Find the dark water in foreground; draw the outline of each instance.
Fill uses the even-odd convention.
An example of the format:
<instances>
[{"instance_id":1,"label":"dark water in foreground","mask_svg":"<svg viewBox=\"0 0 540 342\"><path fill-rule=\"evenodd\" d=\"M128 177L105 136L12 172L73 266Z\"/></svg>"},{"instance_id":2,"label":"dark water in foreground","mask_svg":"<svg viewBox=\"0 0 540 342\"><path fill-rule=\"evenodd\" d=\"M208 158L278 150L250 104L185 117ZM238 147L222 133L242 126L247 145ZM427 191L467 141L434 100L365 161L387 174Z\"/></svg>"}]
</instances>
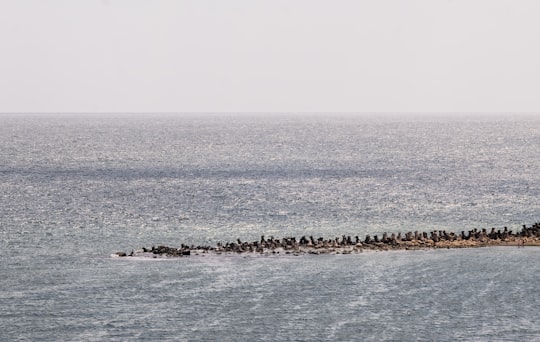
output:
<instances>
[{"instance_id":1,"label":"dark water in foreground","mask_svg":"<svg viewBox=\"0 0 540 342\"><path fill-rule=\"evenodd\" d=\"M121 116L111 117L0 116L0 246L3 252L0 267L0 340L290 340L450 340L493 341L540 340L539 247L454 250L378 252L347 255L261 257L247 256L201 256L173 260L123 259L109 257L113 252L160 244L176 245L185 242L199 244L236 239L257 240L261 234L280 236L314 235L327 237L396 231L444 229L453 230L509 226L514 229L540 220L540 165L536 162L540 147L540 116L437 117L271 116Z\"/></svg>"}]
</instances>

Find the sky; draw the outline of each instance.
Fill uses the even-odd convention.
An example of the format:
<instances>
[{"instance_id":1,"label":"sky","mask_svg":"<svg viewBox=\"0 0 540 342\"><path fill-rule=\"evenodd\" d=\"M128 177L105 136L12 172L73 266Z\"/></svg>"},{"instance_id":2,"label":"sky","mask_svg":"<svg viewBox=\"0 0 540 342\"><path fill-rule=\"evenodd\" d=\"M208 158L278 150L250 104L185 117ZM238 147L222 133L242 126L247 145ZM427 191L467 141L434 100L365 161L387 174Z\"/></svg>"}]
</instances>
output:
<instances>
[{"instance_id":1,"label":"sky","mask_svg":"<svg viewBox=\"0 0 540 342\"><path fill-rule=\"evenodd\" d=\"M416 112L540 112L540 0L183 0L0 0L0 112Z\"/></svg>"}]
</instances>

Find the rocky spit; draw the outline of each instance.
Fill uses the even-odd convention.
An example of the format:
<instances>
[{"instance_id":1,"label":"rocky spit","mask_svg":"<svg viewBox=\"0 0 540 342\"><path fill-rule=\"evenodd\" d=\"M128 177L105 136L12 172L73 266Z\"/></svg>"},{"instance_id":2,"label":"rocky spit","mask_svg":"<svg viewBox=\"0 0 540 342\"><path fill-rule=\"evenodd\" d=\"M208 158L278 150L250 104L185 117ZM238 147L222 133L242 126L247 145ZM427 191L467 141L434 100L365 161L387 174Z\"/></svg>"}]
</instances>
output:
<instances>
[{"instance_id":1,"label":"rocky spit","mask_svg":"<svg viewBox=\"0 0 540 342\"><path fill-rule=\"evenodd\" d=\"M506 227L502 229L475 229L458 233L442 231L423 232L391 233L384 233L380 236L376 235L372 236L367 235L362 240L357 236L353 237L344 235L333 239L316 238L303 236L299 239L292 237L277 238L261 236L260 241L244 242L238 239L234 242L218 243L214 246L199 246L182 244L178 247L161 246L146 248L129 253L123 252L118 252L114 255L121 257L146 256L159 257L184 257L192 255L219 254L259 254L264 255L287 254L299 255L304 254L344 254L359 253L365 250L385 251L390 250L411 250L445 248L466 248L496 246L540 246L540 223L535 223L530 226L523 225L520 231L514 232Z\"/></svg>"}]
</instances>

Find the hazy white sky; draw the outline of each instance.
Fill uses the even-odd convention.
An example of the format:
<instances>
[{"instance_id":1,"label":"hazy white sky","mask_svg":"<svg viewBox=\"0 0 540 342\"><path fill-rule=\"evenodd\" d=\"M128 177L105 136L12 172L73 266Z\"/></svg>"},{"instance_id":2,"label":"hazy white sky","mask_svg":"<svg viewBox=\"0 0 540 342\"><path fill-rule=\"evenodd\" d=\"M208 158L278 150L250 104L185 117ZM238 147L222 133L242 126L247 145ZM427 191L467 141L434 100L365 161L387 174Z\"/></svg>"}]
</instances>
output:
<instances>
[{"instance_id":1,"label":"hazy white sky","mask_svg":"<svg viewBox=\"0 0 540 342\"><path fill-rule=\"evenodd\" d=\"M540 0L191 0L0 0L0 112L110 112L155 112L239 111L280 112L540 112Z\"/></svg>"}]
</instances>

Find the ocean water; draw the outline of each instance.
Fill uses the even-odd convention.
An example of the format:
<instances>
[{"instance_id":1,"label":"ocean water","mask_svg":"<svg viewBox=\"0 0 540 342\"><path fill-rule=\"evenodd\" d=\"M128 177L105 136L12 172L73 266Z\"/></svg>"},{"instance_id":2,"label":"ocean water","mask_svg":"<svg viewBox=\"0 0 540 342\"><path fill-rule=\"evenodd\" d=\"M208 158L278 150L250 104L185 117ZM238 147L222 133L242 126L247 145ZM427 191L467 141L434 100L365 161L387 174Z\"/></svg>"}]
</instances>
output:
<instances>
[{"instance_id":1,"label":"ocean water","mask_svg":"<svg viewBox=\"0 0 540 342\"><path fill-rule=\"evenodd\" d=\"M0 123L0 340L125 341L131 340L232 341L402 340L409 341L540 341L540 262L540 247L507 247L455 250L366 252L354 255L294 256L210 255L176 259L114 258L112 254L154 245L207 244L237 240L258 240L261 235L334 237L441 229L455 231L506 226L513 229L540 221L540 115L464 115L240 114L41 114L1 114Z\"/></svg>"}]
</instances>

